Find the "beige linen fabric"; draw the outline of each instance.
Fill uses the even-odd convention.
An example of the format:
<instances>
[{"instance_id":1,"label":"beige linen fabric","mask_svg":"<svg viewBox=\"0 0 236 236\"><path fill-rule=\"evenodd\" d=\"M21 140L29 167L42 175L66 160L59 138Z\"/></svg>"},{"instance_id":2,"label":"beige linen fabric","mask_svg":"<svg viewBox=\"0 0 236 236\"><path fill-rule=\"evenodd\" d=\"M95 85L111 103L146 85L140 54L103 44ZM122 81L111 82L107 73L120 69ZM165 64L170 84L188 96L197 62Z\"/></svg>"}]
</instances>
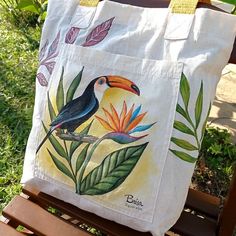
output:
<instances>
[{"instance_id":1,"label":"beige linen fabric","mask_svg":"<svg viewBox=\"0 0 236 236\"><path fill-rule=\"evenodd\" d=\"M100 2L97 7L80 6L77 0L50 0L48 8L48 15L43 28L40 51L40 62L37 76L35 105L32 128L27 145L22 183L30 182L45 192L93 213L141 231L148 231L157 236L163 235L177 220L183 208L200 145L206 119L223 67L227 64L234 41L236 29L235 17L207 9L197 9L194 15L169 13L169 9L154 9L137 7L106 1ZM41 147L36 155L37 148L51 126L56 129ZM75 141L73 135L65 131L71 131L75 121L78 125L74 131L77 138L84 138Z\"/></svg>"}]
</instances>

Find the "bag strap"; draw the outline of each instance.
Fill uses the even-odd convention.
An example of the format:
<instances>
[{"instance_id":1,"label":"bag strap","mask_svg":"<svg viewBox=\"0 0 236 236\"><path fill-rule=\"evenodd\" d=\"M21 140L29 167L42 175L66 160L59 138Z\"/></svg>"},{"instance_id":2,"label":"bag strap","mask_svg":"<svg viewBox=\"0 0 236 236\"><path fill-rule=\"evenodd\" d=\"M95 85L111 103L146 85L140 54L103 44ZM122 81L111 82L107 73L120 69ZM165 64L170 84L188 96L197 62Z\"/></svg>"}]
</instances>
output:
<instances>
[{"instance_id":1,"label":"bag strap","mask_svg":"<svg viewBox=\"0 0 236 236\"><path fill-rule=\"evenodd\" d=\"M169 7L170 8L172 13L181 14L194 14L198 3L198 0L171 0Z\"/></svg>"},{"instance_id":2,"label":"bag strap","mask_svg":"<svg viewBox=\"0 0 236 236\"><path fill-rule=\"evenodd\" d=\"M169 7L170 8L172 9L172 13L183 14L194 14L197 7L198 2L204 3L211 4L211 1L209 0L171 0Z\"/></svg>"},{"instance_id":3,"label":"bag strap","mask_svg":"<svg viewBox=\"0 0 236 236\"><path fill-rule=\"evenodd\" d=\"M78 3L82 6L91 7L96 7L98 4L100 0L80 0L80 3Z\"/></svg>"},{"instance_id":4,"label":"bag strap","mask_svg":"<svg viewBox=\"0 0 236 236\"><path fill-rule=\"evenodd\" d=\"M169 7L172 9L172 13L189 14L194 14L198 2L206 3L210 4L210 0L171 0ZM91 7L96 7L98 4L100 0L80 0L80 3L78 3L82 6ZM146 0L142 0L144 1Z\"/></svg>"}]
</instances>

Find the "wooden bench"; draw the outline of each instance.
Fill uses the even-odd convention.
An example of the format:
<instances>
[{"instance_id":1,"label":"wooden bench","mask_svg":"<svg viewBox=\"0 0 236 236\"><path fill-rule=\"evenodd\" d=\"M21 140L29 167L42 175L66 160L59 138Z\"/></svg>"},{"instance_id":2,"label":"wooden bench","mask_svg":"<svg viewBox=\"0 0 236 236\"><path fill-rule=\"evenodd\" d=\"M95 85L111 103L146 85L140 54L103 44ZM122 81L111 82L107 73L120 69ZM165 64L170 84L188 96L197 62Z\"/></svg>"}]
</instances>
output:
<instances>
[{"instance_id":1,"label":"wooden bench","mask_svg":"<svg viewBox=\"0 0 236 236\"><path fill-rule=\"evenodd\" d=\"M103 233L100 235L119 236L151 236L151 233L142 233L108 220L99 217L94 214L84 211L76 207L61 201L38 190L28 185L23 189L23 193L19 196L16 196L3 211L3 215L6 221L0 223L0 236L22 236L26 234L30 235L47 236L87 236L92 234L86 230L88 226L93 227ZM228 196L222 209L220 199L204 193L190 189L185 206L185 208L176 224L172 228L166 235L175 235L175 233L185 236L231 236L236 224L236 173L235 175ZM19 225L25 227L24 234L15 230ZM51 213L53 208L54 213Z\"/></svg>"},{"instance_id":2,"label":"wooden bench","mask_svg":"<svg viewBox=\"0 0 236 236\"><path fill-rule=\"evenodd\" d=\"M29 186L25 186L21 195L15 197L3 211L4 221L0 222L0 236L20 236L27 235L50 236L87 236L92 234L87 231L88 226L93 227L102 233L99 235L120 236L151 236L151 233L142 233L108 220L103 219L91 213L89 213L69 204L63 202ZM228 196L222 205L220 199L207 194L190 189L185 206L185 208L176 224L172 228L166 235L172 235L179 234L183 236L232 236L236 223L236 173L233 178ZM128 3L134 5L152 7L168 7L168 1L164 0L160 1L154 0L112 0L117 2ZM236 43L230 59L230 63L236 63ZM22 233L16 230L20 226L24 227ZM205 5L199 4L200 8Z\"/></svg>"}]
</instances>

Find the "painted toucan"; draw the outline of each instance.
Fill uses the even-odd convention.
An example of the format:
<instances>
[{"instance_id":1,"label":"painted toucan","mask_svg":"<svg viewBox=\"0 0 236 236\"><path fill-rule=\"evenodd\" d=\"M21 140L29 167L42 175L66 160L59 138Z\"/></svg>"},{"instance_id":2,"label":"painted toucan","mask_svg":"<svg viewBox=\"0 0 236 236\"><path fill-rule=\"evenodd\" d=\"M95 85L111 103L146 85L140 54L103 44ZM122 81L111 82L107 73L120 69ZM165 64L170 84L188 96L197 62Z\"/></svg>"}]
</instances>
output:
<instances>
[{"instance_id":1,"label":"painted toucan","mask_svg":"<svg viewBox=\"0 0 236 236\"><path fill-rule=\"evenodd\" d=\"M97 112L98 109L104 93L108 88L120 88L131 92L139 96L140 94L139 88L131 81L125 78L118 76L101 76L91 81L81 96L71 101L64 106L61 110L57 116L50 125L51 126L49 131L38 147L36 152L37 154L44 143L54 130L59 129L66 129L70 133L74 132L78 127L86 121Z\"/></svg>"}]
</instances>

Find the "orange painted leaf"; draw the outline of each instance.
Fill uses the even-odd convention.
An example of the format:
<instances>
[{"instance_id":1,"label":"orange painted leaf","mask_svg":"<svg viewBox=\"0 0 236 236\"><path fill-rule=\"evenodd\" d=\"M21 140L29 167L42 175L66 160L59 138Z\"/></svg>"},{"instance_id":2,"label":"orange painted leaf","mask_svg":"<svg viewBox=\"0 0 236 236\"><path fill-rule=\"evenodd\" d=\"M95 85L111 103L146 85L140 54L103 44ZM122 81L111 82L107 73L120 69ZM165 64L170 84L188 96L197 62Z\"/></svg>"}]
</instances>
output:
<instances>
[{"instance_id":1,"label":"orange painted leaf","mask_svg":"<svg viewBox=\"0 0 236 236\"><path fill-rule=\"evenodd\" d=\"M119 116L116 110L112 104L110 104L111 109L112 113L112 116L116 126L117 130L119 130L120 126L120 121Z\"/></svg>"},{"instance_id":2,"label":"orange painted leaf","mask_svg":"<svg viewBox=\"0 0 236 236\"><path fill-rule=\"evenodd\" d=\"M103 109L104 113L106 116L107 120L109 124L112 128L113 130L117 131L118 129L118 127L116 126L118 126L115 122L115 121L110 113L104 108Z\"/></svg>"},{"instance_id":3,"label":"orange painted leaf","mask_svg":"<svg viewBox=\"0 0 236 236\"><path fill-rule=\"evenodd\" d=\"M120 116L120 130L118 131L122 131L122 129L125 117L127 113L127 106L125 101L124 101L122 110Z\"/></svg>"},{"instance_id":4,"label":"orange painted leaf","mask_svg":"<svg viewBox=\"0 0 236 236\"><path fill-rule=\"evenodd\" d=\"M135 128L142 120L147 113L146 112L142 114L141 114L134 119L127 127L125 130L125 132L128 132Z\"/></svg>"},{"instance_id":5,"label":"orange painted leaf","mask_svg":"<svg viewBox=\"0 0 236 236\"><path fill-rule=\"evenodd\" d=\"M98 116L95 116L104 128L110 131L115 131L109 124L108 122Z\"/></svg>"},{"instance_id":6,"label":"orange painted leaf","mask_svg":"<svg viewBox=\"0 0 236 236\"><path fill-rule=\"evenodd\" d=\"M125 118L123 123L122 130L123 132L125 130L128 125L129 122L132 116L134 107L134 103L131 108Z\"/></svg>"}]
</instances>

